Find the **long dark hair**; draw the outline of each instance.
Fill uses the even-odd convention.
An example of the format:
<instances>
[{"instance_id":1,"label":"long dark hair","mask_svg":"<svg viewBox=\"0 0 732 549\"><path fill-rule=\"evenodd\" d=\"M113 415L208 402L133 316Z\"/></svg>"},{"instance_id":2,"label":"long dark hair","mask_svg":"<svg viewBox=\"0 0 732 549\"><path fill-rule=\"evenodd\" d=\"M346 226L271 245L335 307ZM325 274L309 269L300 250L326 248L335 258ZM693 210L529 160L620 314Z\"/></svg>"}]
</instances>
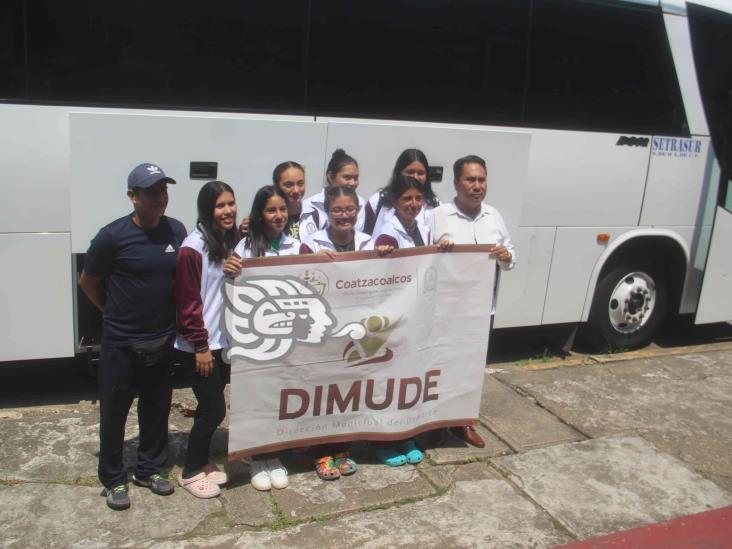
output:
<instances>
[{"instance_id":1,"label":"long dark hair","mask_svg":"<svg viewBox=\"0 0 732 549\"><path fill-rule=\"evenodd\" d=\"M249 231L245 241L246 246L250 249L253 257L257 257L264 256L269 247L269 240L265 232L263 212L269 199L274 196L279 196L286 202L285 196L279 188L273 185L268 185L259 189L255 195L249 217Z\"/></svg>"},{"instance_id":2,"label":"long dark hair","mask_svg":"<svg viewBox=\"0 0 732 549\"><path fill-rule=\"evenodd\" d=\"M354 158L349 155L342 149L336 149L332 154L332 156L327 166L326 175L331 174L334 178L342 168L348 165L354 165L358 168L358 163ZM330 181L328 179L329 184L330 186Z\"/></svg>"},{"instance_id":3,"label":"long dark hair","mask_svg":"<svg viewBox=\"0 0 732 549\"><path fill-rule=\"evenodd\" d=\"M422 164L425 168L427 177L424 186L420 185L420 190L422 191L424 203L430 206L435 207L439 205L439 200L432 189L429 177L429 165L426 156L421 150L412 148L406 149L401 153L397 159L388 185L382 189L388 205L388 197L393 195L390 188L394 183L397 178L402 176L402 171L412 163L416 161Z\"/></svg>"},{"instance_id":4,"label":"long dark hair","mask_svg":"<svg viewBox=\"0 0 732 549\"><path fill-rule=\"evenodd\" d=\"M392 207L394 207L400 197L409 189L417 189L422 195L424 201L424 187L420 184L418 180L410 176L400 175L392 179L391 183L388 188L389 192L385 196L386 203Z\"/></svg>"},{"instance_id":5,"label":"long dark hair","mask_svg":"<svg viewBox=\"0 0 732 549\"><path fill-rule=\"evenodd\" d=\"M215 263L220 263L229 256L239 241L240 237L235 218L232 228L222 233L220 229L214 225L213 216L218 197L225 192L230 192L234 197L234 191L227 183L220 181L210 181L201 187L197 200L197 208L198 214L197 227L203 235L203 239L208 253L209 260Z\"/></svg>"}]
</instances>

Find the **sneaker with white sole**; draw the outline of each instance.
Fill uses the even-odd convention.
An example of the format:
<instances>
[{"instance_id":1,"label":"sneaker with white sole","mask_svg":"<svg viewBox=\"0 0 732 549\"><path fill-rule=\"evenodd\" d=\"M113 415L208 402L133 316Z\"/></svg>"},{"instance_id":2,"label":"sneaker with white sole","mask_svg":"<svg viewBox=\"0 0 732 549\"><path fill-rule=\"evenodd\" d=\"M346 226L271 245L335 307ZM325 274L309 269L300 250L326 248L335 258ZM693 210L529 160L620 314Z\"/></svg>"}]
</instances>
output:
<instances>
[{"instance_id":1,"label":"sneaker with white sole","mask_svg":"<svg viewBox=\"0 0 732 549\"><path fill-rule=\"evenodd\" d=\"M271 489L272 485L268 468L268 460L262 459L257 459L251 458L250 469L251 485L256 489L260 491L267 491Z\"/></svg>"},{"instance_id":2,"label":"sneaker with white sole","mask_svg":"<svg viewBox=\"0 0 732 549\"><path fill-rule=\"evenodd\" d=\"M269 477L271 482L271 486L277 489L283 489L287 487L289 482L288 479L288 471L282 464L278 458L267 459L267 465L269 469Z\"/></svg>"},{"instance_id":3,"label":"sneaker with white sole","mask_svg":"<svg viewBox=\"0 0 732 549\"><path fill-rule=\"evenodd\" d=\"M154 493L158 495L165 496L171 495L174 491L174 486L171 481L158 473L156 473L146 477L140 478L134 473L132 477L132 481L135 485L149 489Z\"/></svg>"},{"instance_id":4,"label":"sneaker with white sole","mask_svg":"<svg viewBox=\"0 0 732 549\"><path fill-rule=\"evenodd\" d=\"M108 507L114 510L124 510L130 507L130 502L127 484L119 484L111 488L104 488L100 495L106 497L106 503Z\"/></svg>"}]
</instances>

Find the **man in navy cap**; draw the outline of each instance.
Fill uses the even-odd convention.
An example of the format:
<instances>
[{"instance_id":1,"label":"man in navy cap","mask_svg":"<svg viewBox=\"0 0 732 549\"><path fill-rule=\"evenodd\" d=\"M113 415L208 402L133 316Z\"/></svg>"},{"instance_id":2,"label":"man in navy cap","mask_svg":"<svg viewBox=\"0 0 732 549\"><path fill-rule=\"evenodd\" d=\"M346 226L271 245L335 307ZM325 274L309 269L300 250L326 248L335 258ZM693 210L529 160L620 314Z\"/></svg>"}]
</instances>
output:
<instances>
[{"instance_id":1,"label":"man in navy cap","mask_svg":"<svg viewBox=\"0 0 732 549\"><path fill-rule=\"evenodd\" d=\"M180 221L164 216L168 201L167 185L177 183L155 164L143 163L129 174L127 195L132 203L133 212L103 227L91 242L79 283L86 295L103 313L100 365L98 375L100 398L100 444L98 473L107 505L116 511L130 507L127 485L127 472L123 462L123 449L126 419L133 399L138 395L139 446L132 482L160 495L168 495L174 492L173 483L159 473L167 458L168 421L172 389L170 372L173 336L175 327L174 284L177 252L187 233Z\"/></svg>"}]
</instances>

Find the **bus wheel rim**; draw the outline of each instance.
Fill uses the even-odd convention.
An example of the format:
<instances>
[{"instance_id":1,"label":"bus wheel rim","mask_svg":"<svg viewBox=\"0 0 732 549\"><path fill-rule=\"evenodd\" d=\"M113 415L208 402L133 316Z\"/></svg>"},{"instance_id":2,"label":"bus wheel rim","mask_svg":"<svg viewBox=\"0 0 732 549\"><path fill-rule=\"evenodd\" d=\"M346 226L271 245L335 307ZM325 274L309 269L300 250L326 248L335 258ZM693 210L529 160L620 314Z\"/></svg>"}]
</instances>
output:
<instances>
[{"instance_id":1,"label":"bus wheel rim","mask_svg":"<svg viewBox=\"0 0 732 549\"><path fill-rule=\"evenodd\" d=\"M631 272L624 276L616 285L609 298L608 307L609 320L614 330L623 334L631 334L641 329L652 317L656 302L656 288L653 278L644 272Z\"/></svg>"}]
</instances>

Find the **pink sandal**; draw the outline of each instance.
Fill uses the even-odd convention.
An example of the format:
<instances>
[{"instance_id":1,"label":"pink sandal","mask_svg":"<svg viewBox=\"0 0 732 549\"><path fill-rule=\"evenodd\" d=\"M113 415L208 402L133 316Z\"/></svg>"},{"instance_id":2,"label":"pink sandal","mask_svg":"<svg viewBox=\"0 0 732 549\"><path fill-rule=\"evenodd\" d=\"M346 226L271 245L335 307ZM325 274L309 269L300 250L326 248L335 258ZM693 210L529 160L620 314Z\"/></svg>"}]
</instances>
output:
<instances>
[{"instance_id":1,"label":"pink sandal","mask_svg":"<svg viewBox=\"0 0 732 549\"><path fill-rule=\"evenodd\" d=\"M228 481L228 477L226 473L217 469L213 469L207 472L204 470L206 480L210 482L219 486L225 485Z\"/></svg>"},{"instance_id":2,"label":"pink sandal","mask_svg":"<svg viewBox=\"0 0 732 549\"><path fill-rule=\"evenodd\" d=\"M205 473L202 472L188 479L184 479L181 475L179 478L179 485L194 496L200 498L210 498L218 496L220 493L220 489L218 485L208 480Z\"/></svg>"}]
</instances>

